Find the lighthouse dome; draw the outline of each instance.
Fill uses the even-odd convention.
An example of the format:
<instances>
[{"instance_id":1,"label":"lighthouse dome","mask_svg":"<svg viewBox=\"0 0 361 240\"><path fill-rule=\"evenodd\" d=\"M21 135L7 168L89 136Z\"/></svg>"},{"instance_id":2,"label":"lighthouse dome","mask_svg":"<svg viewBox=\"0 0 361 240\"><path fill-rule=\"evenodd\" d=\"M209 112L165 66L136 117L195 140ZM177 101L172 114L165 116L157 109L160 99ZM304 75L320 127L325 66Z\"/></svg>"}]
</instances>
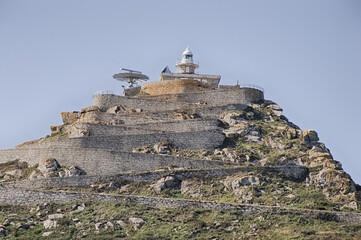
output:
<instances>
[{"instance_id":1,"label":"lighthouse dome","mask_svg":"<svg viewBox=\"0 0 361 240\"><path fill-rule=\"evenodd\" d=\"M183 55L193 55L191 51L190 51L188 46L187 45L185 52L184 50Z\"/></svg>"}]
</instances>

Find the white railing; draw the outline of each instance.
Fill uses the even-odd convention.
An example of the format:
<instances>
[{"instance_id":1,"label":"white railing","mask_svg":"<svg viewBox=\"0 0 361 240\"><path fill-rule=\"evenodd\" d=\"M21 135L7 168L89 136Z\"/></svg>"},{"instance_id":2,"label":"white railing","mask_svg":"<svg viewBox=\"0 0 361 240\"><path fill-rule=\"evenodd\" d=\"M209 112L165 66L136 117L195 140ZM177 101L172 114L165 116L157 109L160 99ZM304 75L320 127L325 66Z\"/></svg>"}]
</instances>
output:
<instances>
[{"instance_id":1,"label":"white railing","mask_svg":"<svg viewBox=\"0 0 361 240\"><path fill-rule=\"evenodd\" d=\"M111 90L102 90L95 92L93 95L93 97L99 95L113 94L113 91Z\"/></svg>"},{"instance_id":2,"label":"white railing","mask_svg":"<svg viewBox=\"0 0 361 240\"><path fill-rule=\"evenodd\" d=\"M264 92L264 89L261 87L257 85L251 84L240 84L239 87L242 88L248 88L260 90L260 91Z\"/></svg>"}]
</instances>

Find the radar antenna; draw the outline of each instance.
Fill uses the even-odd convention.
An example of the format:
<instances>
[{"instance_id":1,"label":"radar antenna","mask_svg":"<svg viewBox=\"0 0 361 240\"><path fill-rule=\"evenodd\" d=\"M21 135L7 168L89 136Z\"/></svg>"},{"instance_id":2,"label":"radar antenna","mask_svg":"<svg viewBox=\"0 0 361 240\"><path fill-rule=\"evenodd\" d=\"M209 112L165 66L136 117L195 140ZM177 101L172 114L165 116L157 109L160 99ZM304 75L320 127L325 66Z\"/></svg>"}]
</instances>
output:
<instances>
[{"instance_id":1,"label":"radar antenna","mask_svg":"<svg viewBox=\"0 0 361 240\"><path fill-rule=\"evenodd\" d=\"M125 72L113 75L113 78L119 81L127 82L128 84L127 88L131 88L139 82L143 82L149 80L149 77L146 75L142 74L142 72L134 70L124 68L120 68L120 70L125 71Z\"/></svg>"}]
</instances>

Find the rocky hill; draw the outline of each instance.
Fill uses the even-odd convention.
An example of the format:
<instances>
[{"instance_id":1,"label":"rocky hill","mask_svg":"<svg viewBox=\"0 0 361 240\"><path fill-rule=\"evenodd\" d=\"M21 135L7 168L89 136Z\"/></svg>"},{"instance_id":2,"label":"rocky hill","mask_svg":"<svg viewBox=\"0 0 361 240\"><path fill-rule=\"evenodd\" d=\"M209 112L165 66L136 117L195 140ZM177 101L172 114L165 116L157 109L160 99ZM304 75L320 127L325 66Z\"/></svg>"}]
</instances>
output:
<instances>
[{"instance_id":1,"label":"rocky hill","mask_svg":"<svg viewBox=\"0 0 361 240\"><path fill-rule=\"evenodd\" d=\"M357 239L361 238L360 188L342 168L341 163L333 159L330 151L319 139L314 130L302 130L282 115L282 109L275 103L264 99L255 89L219 89L206 92L152 96L140 93L133 97L123 97L107 94L95 96L92 105L77 112L62 112L63 125L51 127L51 135L19 145L14 149L0 150L0 204L0 235L6 239L35 239L40 238L59 239L110 239L115 238L138 239L247 239L251 238L338 239Z\"/></svg>"}]
</instances>

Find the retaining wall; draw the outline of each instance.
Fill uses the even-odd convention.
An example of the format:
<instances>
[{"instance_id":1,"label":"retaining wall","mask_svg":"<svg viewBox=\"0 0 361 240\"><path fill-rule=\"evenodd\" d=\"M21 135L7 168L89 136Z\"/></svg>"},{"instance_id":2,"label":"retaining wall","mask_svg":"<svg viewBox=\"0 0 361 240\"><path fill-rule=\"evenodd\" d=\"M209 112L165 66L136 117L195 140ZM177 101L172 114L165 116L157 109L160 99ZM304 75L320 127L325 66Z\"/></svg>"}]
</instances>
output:
<instances>
[{"instance_id":1,"label":"retaining wall","mask_svg":"<svg viewBox=\"0 0 361 240\"><path fill-rule=\"evenodd\" d=\"M33 148L29 149L18 149L0 150L0 163L2 163L18 159L21 161L27 162L30 166L37 164L40 160L48 158L56 158L60 165L67 166L75 165L85 170L88 175L96 175L117 174L122 172L135 171L141 172L153 170L171 165L177 167L202 168L222 166L223 162L218 161L195 159L190 159L164 155L133 153L100 149L68 148Z\"/></svg>"},{"instance_id":2,"label":"retaining wall","mask_svg":"<svg viewBox=\"0 0 361 240\"><path fill-rule=\"evenodd\" d=\"M55 147L72 148L70 147L86 148L109 149L114 150L127 151L131 152L135 147L152 146L156 143L166 140L169 141L178 147L184 149L207 149L211 150L223 144L225 137L221 131L217 130L208 130L206 131L190 132L149 134L130 135L112 136L94 136L75 138L62 139L37 143L23 146L20 148L42 148Z\"/></svg>"},{"instance_id":3,"label":"retaining wall","mask_svg":"<svg viewBox=\"0 0 361 240\"><path fill-rule=\"evenodd\" d=\"M106 111L109 107L114 106L123 106L130 109L142 109L148 111L159 111L174 110L178 109L195 107L197 105L183 102L177 102L167 101L155 99L146 99L138 97L119 96L111 94L107 94L103 95L98 95L94 96L92 106L98 106L102 111Z\"/></svg>"},{"instance_id":4,"label":"retaining wall","mask_svg":"<svg viewBox=\"0 0 361 240\"><path fill-rule=\"evenodd\" d=\"M79 129L89 131L90 136L99 136L122 135L147 134L174 132L188 132L210 130L216 130L219 128L220 122L215 119L194 119L190 120L178 120L164 121L149 123L144 123L129 125L104 125L96 124L78 123L74 125L69 128L69 137L81 137Z\"/></svg>"},{"instance_id":5,"label":"retaining wall","mask_svg":"<svg viewBox=\"0 0 361 240\"><path fill-rule=\"evenodd\" d=\"M240 88L238 89L216 89L214 90L195 93L188 93L172 94L153 96L144 96L144 98L153 99L166 99L174 101L182 102L195 103L206 103L211 106L219 106L231 104L245 104L254 102L258 102L264 100L263 91L251 88Z\"/></svg>"},{"instance_id":6,"label":"retaining wall","mask_svg":"<svg viewBox=\"0 0 361 240\"><path fill-rule=\"evenodd\" d=\"M187 179L197 177L216 177L229 176L238 172L249 172L258 169L262 169L263 172L268 174L272 172L275 173L282 173L285 177L292 178L296 180L304 180L308 172L308 168L301 166L293 166L291 171L291 167L282 166L270 167L255 167L249 166L247 167L215 168L211 169L203 169L171 170L173 171L165 170L159 170L150 172L134 173L125 173L113 175L87 175L68 177L47 178L0 183L0 188L16 188L31 189L65 187L85 188L89 188L92 184L104 182L124 180L132 182L147 181L153 181L160 178L161 176L170 175L175 175L179 179Z\"/></svg>"},{"instance_id":7,"label":"retaining wall","mask_svg":"<svg viewBox=\"0 0 361 240\"><path fill-rule=\"evenodd\" d=\"M96 95L93 99L93 105L99 107L103 110L105 110L112 106L121 105L131 109L142 109L148 111L161 111L182 109L195 108L201 103L206 103L211 106L222 106L230 104L244 104L264 100L263 92L259 90L250 88L242 88L238 89L219 89L208 91L193 93L187 93L138 97L131 97L111 95ZM163 100L168 99L170 100Z\"/></svg>"},{"instance_id":8,"label":"retaining wall","mask_svg":"<svg viewBox=\"0 0 361 240\"><path fill-rule=\"evenodd\" d=\"M237 211L241 213L253 215L259 213L276 214L278 215L295 214L324 220L351 223L361 223L361 213L338 212L314 210L290 209L286 208L262 206L258 205L239 205L221 202L199 201L184 199L178 199L151 197L137 196L114 195L108 194L91 194L59 191L57 192L32 190L12 189L5 189L0 191L0 203L19 205L34 205L44 202L67 203L78 201L114 202L126 202L145 205L157 208L187 208L206 209L218 211Z\"/></svg>"}]
</instances>

